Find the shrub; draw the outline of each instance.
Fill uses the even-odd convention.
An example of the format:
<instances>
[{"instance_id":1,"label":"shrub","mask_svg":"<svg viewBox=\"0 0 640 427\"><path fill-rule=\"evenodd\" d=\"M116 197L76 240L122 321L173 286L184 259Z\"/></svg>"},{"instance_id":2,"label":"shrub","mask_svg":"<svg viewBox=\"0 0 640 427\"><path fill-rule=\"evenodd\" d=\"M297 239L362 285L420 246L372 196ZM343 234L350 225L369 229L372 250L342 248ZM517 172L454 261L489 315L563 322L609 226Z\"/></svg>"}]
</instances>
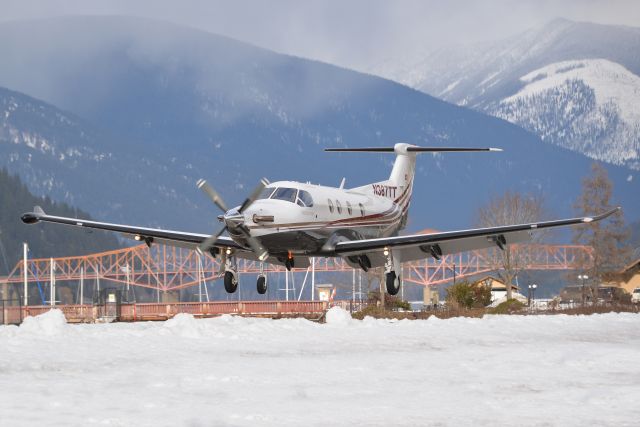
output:
<instances>
[{"instance_id":1,"label":"shrub","mask_svg":"<svg viewBox=\"0 0 640 427\"><path fill-rule=\"evenodd\" d=\"M446 299L451 306L468 309L471 308L483 308L491 302L491 290L488 286L480 285L474 286L466 281L462 281L451 286L446 290L447 294Z\"/></svg>"},{"instance_id":2,"label":"shrub","mask_svg":"<svg viewBox=\"0 0 640 427\"><path fill-rule=\"evenodd\" d=\"M510 299L503 302L497 306L489 310L489 314L512 314L520 311L525 308L525 304L515 299Z\"/></svg>"},{"instance_id":3,"label":"shrub","mask_svg":"<svg viewBox=\"0 0 640 427\"><path fill-rule=\"evenodd\" d=\"M396 309L409 310L411 309L410 304L406 301L401 300L399 297L390 295L385 292L384 295L385 301L385 308L392 310ZM369 292L369 305L376 305L380 300L380 292L377 290Z\"/></svg>"}]
</instances>

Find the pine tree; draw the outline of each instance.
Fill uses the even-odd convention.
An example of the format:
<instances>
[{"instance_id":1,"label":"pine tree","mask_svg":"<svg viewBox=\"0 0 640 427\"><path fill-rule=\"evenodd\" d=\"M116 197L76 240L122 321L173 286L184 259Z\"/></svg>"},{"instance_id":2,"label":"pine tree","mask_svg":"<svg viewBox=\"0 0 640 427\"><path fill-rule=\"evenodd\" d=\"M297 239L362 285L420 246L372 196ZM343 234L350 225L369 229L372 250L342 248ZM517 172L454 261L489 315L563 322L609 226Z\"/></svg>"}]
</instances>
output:
<instances>
[{"instance_id":1,"label":"pine tree","mask_svg":"<svg viewBox=\"0 0 640 427\"><path fill-rule=\"evenodd\" d=\"M608 220L578 226L574 227L573 241L577 244L587 245L593 247L593 259L591 264L588 259L583 261L583 271L590 277L590 281L593 287L593 295L597 296L597 286L604 275L617 271L627 262L631 251L628 242L630 235L630 230L625 226L624 217L622 211L618 211ZM614 206L612 202L613 185L609 178L606 170L599 164L594 162L591 169L591 175L584 178L582 182L582 193L577 200L574 206L580 216L592 216L611 210Z\"/></svg>"}]
</instances>

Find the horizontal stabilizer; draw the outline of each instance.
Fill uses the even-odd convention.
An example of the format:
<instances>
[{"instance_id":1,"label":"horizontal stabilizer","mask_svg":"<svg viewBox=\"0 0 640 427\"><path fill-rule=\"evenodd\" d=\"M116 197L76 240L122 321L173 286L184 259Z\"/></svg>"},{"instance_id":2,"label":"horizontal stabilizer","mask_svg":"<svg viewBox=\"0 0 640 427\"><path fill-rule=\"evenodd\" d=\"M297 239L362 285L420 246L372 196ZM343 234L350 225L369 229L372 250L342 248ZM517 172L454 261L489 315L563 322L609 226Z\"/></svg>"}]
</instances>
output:
<instances>
[{"instance_id":1,"label":"horizontal stabilizer","mask_svg":"<svg viewBox=\"0 0 640 427\"><path fill-rule=\"evenodd\" d=\"M400 152L413 152L417 153L424 152L433 152L431 153L440 152L500 152L504 150L490 147L486 148L458 147L429 147L407 146L401 148ZM366 147L362 148L325 148L325 152L378 152L399 153L398 147Z\"/></svg>"}]
</instances>

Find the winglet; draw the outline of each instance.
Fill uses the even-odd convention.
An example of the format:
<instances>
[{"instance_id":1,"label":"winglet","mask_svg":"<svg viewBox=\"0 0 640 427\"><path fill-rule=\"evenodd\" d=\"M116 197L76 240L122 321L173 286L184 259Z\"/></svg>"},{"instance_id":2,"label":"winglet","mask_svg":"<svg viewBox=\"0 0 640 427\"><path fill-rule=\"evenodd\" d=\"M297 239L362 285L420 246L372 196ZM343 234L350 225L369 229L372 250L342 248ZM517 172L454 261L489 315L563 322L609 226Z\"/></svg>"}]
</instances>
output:
<instances>
[{"instance_id":1,"label":"winglet","mask_svg":"<svg viewBox=\"0 0 640 427\"><path fill-rule=\"evenodd\" d=\"M34 224L39 222L41 216L46 216L45 212L43 210L40 206L35 206L33 210L33 212L26 213L21 216L21 220L26 224Z\"/></svg>"},{"instance_id":2,"label":"winglet","mask_svg":"<svg viewBox=\"0 0 640 427\"><path fill-rule=\"evenodd\" d=\"M584 217L581 222L588 223L595 221L599 221L608 217L616 213L622 209L622 208L618 206L618 207L615 208L603 213L602 214L591 217Z\"/></svg>"}]
</instances>

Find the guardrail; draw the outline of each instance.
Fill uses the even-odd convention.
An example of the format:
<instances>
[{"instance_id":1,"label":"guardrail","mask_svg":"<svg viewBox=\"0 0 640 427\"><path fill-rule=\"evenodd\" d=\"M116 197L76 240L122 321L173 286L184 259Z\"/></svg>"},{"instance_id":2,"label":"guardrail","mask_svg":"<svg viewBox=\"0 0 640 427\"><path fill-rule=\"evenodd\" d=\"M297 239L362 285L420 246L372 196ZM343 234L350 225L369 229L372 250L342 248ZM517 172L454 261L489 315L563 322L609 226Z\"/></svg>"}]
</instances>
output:
<instances>
[{"instance_id":1,"label":"guardrail","mask_svg":"<svg viewBox=\"0 0 640 427\"><path fill-rule=\"evenodd\" d=\"M188 313L198 317L210 317L228 314L251 316L278 317L304 316L321 317L331 305L327 302L317 301L244 301L228 302L201 302L151 303L120 304L120 318L107 320L131 321L164 320L171 318L180 313ZM44 313L54 308L62 311L69 323L89 323L100 321L100 306L92 305L59 305L55 306L29 306L25 307L15 306L7 306L4 310L4 319L8 319L6 323L18 323L27 316L36 316Z\"/></svg>"}]
</instances>

